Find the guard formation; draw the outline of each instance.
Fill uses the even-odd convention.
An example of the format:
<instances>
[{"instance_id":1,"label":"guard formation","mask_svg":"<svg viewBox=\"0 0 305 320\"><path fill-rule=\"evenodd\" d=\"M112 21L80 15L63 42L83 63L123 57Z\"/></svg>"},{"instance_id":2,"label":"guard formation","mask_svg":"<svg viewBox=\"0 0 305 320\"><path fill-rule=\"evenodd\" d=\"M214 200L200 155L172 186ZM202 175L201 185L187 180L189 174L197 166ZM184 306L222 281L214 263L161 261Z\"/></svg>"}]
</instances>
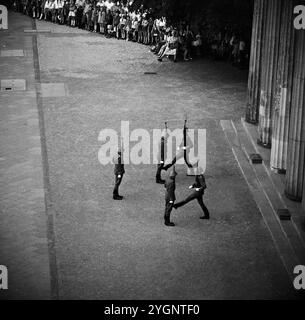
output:
<instances>
[{"instance_id":1,"label":"guard formation","mask_svg":"<svg viewBox=\"0 0 305 320\"><path fill-rule=\"evenodd\" d=\"M209 219L210 217L209 211L203 201L204 190L207 188L204 175L203 169L198 166L198 161L194 164L190 164L188 160L188 154L193 145L192 141L187 134L186 120L185 120L183 132L183 141L179 147L177 153L174 157L171 162L165 165L165 159L167 140L169 136L167 132L167 123L165 123L165 132L161 137L158 152L158 162L156 176L156 183L160 184L164 184L165 190L165 203L164 222L166 226L172 227L176 225L170 220L172 209L177 209L196 199L202 210L204 215L199 218L202 219ZM176 185L176 179L177 173L175 167L175 163L184 156L185 163L189 169L192 168L195 174L195 183L188 188L192 191L190 195L180 202L175 203L176 199L175 193ZM123 147L119 148L116 156L113 160L114 164L114 168L115 182L113 192L113 200L122 200L123 196L119 195L119 187L122 181L125 172L123 160ZM172 168L164 181L161 177L162 170L166 171L172 167Z\"/></svg>"}]
</instances>

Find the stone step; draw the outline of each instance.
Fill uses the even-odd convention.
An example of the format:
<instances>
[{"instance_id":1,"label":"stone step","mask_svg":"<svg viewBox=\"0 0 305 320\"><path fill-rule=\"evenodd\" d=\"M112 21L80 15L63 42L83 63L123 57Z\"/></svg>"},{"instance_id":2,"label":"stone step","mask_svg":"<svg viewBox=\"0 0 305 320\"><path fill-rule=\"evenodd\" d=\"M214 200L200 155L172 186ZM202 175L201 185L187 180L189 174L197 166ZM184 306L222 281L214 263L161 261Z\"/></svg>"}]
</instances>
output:
<instances>
[{"instance_id":1,"label":"stone step","mask_svg":"<svg viewBox=\"0 0 305 320\"><path fill-rule=\"evenodd\" d=\"M263 219L269 231L279 255L287 271L289 277L292 279L294 267L298 264L298 259L295 252L292 248L292 246L279 221L274 213L274 211L269 199L260 182L257 177L253 167L249 160L249 158L244 145L243 144L245 136L240 139L240 136L232 121L228 120L221 120L220 123L228 142L232 149L232 151L243 175L243 176L247 183Z\"/></svg>"},{"instance_id":2,"label":"stone step","mask_svg":"<svg viewBox=\"0 0 305 320\"><path fill-rule=\"evenodd\" d=\"M256 153L260 153L263 158L263 166L269 177L272 181L275 189L282 201L289 210L291 214L291 222L300 238L303 246L305 249L305 235L304 216L304 212L300 203L293 201L289 199L284 195L285 185L285 175L278 173L270 169L270 150L256 144L256 142L259 135L258 133L257 126L247 123L242 117L241 122ZM303 252L303 256L305 255Z\"/></svg>"},{"instance_id":3,"label":"stone step","mask_svg":"<svg viewBox=\"0 0 305 320\"><path fill-rule=\"evenodd\" d=\"M282 197L278 192L266 168L265 164L252 164L250 160L251 167L252 166L256 176L273 210L274 215L281 227L283 232L289 241L297 257L300 264L305 264L305 246L302 241L299 235L298 231L295 227L295 223L293 222L293 218L289 220L280 220L279 211L286 210L288 209ZM257 152L254 147L241 121L235 121L232 125L234 128L245 152L249 159L251 154Z\"/></svg>"}]
</instances>

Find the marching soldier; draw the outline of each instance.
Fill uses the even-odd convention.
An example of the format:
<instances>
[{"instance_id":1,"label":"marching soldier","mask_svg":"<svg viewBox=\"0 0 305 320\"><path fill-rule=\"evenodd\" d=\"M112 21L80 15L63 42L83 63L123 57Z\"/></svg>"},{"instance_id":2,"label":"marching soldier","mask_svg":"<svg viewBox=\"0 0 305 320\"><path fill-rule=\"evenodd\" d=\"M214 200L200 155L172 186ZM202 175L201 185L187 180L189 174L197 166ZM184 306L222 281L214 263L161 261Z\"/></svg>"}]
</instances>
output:
<instances>
[{"instance_id":1,"label":"marching soldier","mask_svg":"<svg viewBox=\"0 0 305 320\"><path fill-rule=\"evenodd\" d=\"M198 167L200 168L196 168L196 170L195 183L191 186L188 188L193 190L192 192L186 199L175 204L172 206L176 209L183 206L189 202L195 199L197 199L198 202L203 211L204 215L199 218L202 219L209 219L210 215L208 210L203 201L204 190L206 189L205 177L204 177L202 168Z\"/></svg>"},{"instance_id":2,"label":"marching soldier","mask_svg":"<svg viewBox=\"0 0 305 320\"><path fill-rule=\"evenodd\" d=\"M119 148L118 153L118 154L114 159L115 168L114 166L115 182L115 184L113 192L113 199L116 200L122 200L124 196L120 196L119 193L119 187L121 183L125 172L122 156L122 152Z\"/></svg>"},{"instance_id":3,"label":"marching soldier","mask_svg":"<svg viewBox=\"0 0 305 320\"><path fill-rule=\"evenodd\" d=\"M170 215L176 199L175 196L175 179L177 174L174 166L169 175L166 179L164 185L166 189L165 196L165 211L164 218L166 227L167 226L175 226L175 224L174 223L170 221Z\"/></svg>"}]
</instances>

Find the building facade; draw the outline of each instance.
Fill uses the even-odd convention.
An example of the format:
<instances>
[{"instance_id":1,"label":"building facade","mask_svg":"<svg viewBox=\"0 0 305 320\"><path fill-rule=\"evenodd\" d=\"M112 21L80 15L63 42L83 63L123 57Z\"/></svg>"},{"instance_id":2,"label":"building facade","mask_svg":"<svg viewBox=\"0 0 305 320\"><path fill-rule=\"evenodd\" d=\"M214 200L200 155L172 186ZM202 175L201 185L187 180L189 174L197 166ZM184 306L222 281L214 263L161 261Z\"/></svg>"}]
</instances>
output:
<instances>
[{"instance_id":1,"label":"building facade","mask_svg":"<svg viewBox=\"0 0 305 320\"><path fill-rule=\"evenodd\" d=\"M254 7L251 52L248 86L248 101L246 111L246 121L258 125L259 135L258 143L267 148L271 148L271 157L270 162L271 168L285 174L285 195L291 199L302 202L305 209L305 71L305 0L254 0ZM296 22L301 25L296 27Z\"/></svg>"}]
</instances>

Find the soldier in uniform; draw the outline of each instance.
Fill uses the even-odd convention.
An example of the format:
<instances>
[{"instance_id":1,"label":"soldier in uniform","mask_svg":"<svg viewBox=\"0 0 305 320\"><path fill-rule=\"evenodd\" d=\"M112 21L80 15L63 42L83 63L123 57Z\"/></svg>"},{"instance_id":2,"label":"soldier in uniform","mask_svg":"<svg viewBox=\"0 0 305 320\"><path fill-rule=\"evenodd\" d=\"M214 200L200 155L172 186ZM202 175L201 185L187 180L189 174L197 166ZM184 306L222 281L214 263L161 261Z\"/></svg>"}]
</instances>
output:
<instances>
[{"instance_id":1,"label":"soldier in uniform","mask_svg":"<svg viewBox=\"0 0 305 320\"><path fill-rule=\"evenodd\" d=\"M122 200L124 196L120 196L119 193L119 187L121 183L125 172L122 156L122 152L119 148L118 153L118 154L114 159L115 168L114 166L115 182L115 184L113 192L113 199L116 200Z\"/></svg>"},{"instance_id":2,"label":"soldier in uniform","mask_svg":"<svg viewBox=\"0 0 305 320\"><path fill-rule=\"evenodd\" d=\"M208 210L203 201L204 190L206 189L205 177L204 176L202 168L198 167L200 168L196 168L196 170L195 183L191 186L188 188L194 191L184 200L177 203L172 206L176 209L183 206L191 201L195 199L197 199L198 202L203 211L204 215L199 218L202 219L209 219L210 215Z\"/></svg>"},{"instance_id":3,"label":"soldier in uniform","mask_svg":"<svg viewBox=\"0 0 305 320\"><path fill-rule=\"evenodd\" d=\"M170 221L170 215L176 199L175 196L175 179L177 174L175 170L175 165L166 179L164 184L165 190L166 188L165 197L165 211L164 218L166 227L167 226L175 226L175 224L171 222Z\"/></svg>"}]
</instances>

